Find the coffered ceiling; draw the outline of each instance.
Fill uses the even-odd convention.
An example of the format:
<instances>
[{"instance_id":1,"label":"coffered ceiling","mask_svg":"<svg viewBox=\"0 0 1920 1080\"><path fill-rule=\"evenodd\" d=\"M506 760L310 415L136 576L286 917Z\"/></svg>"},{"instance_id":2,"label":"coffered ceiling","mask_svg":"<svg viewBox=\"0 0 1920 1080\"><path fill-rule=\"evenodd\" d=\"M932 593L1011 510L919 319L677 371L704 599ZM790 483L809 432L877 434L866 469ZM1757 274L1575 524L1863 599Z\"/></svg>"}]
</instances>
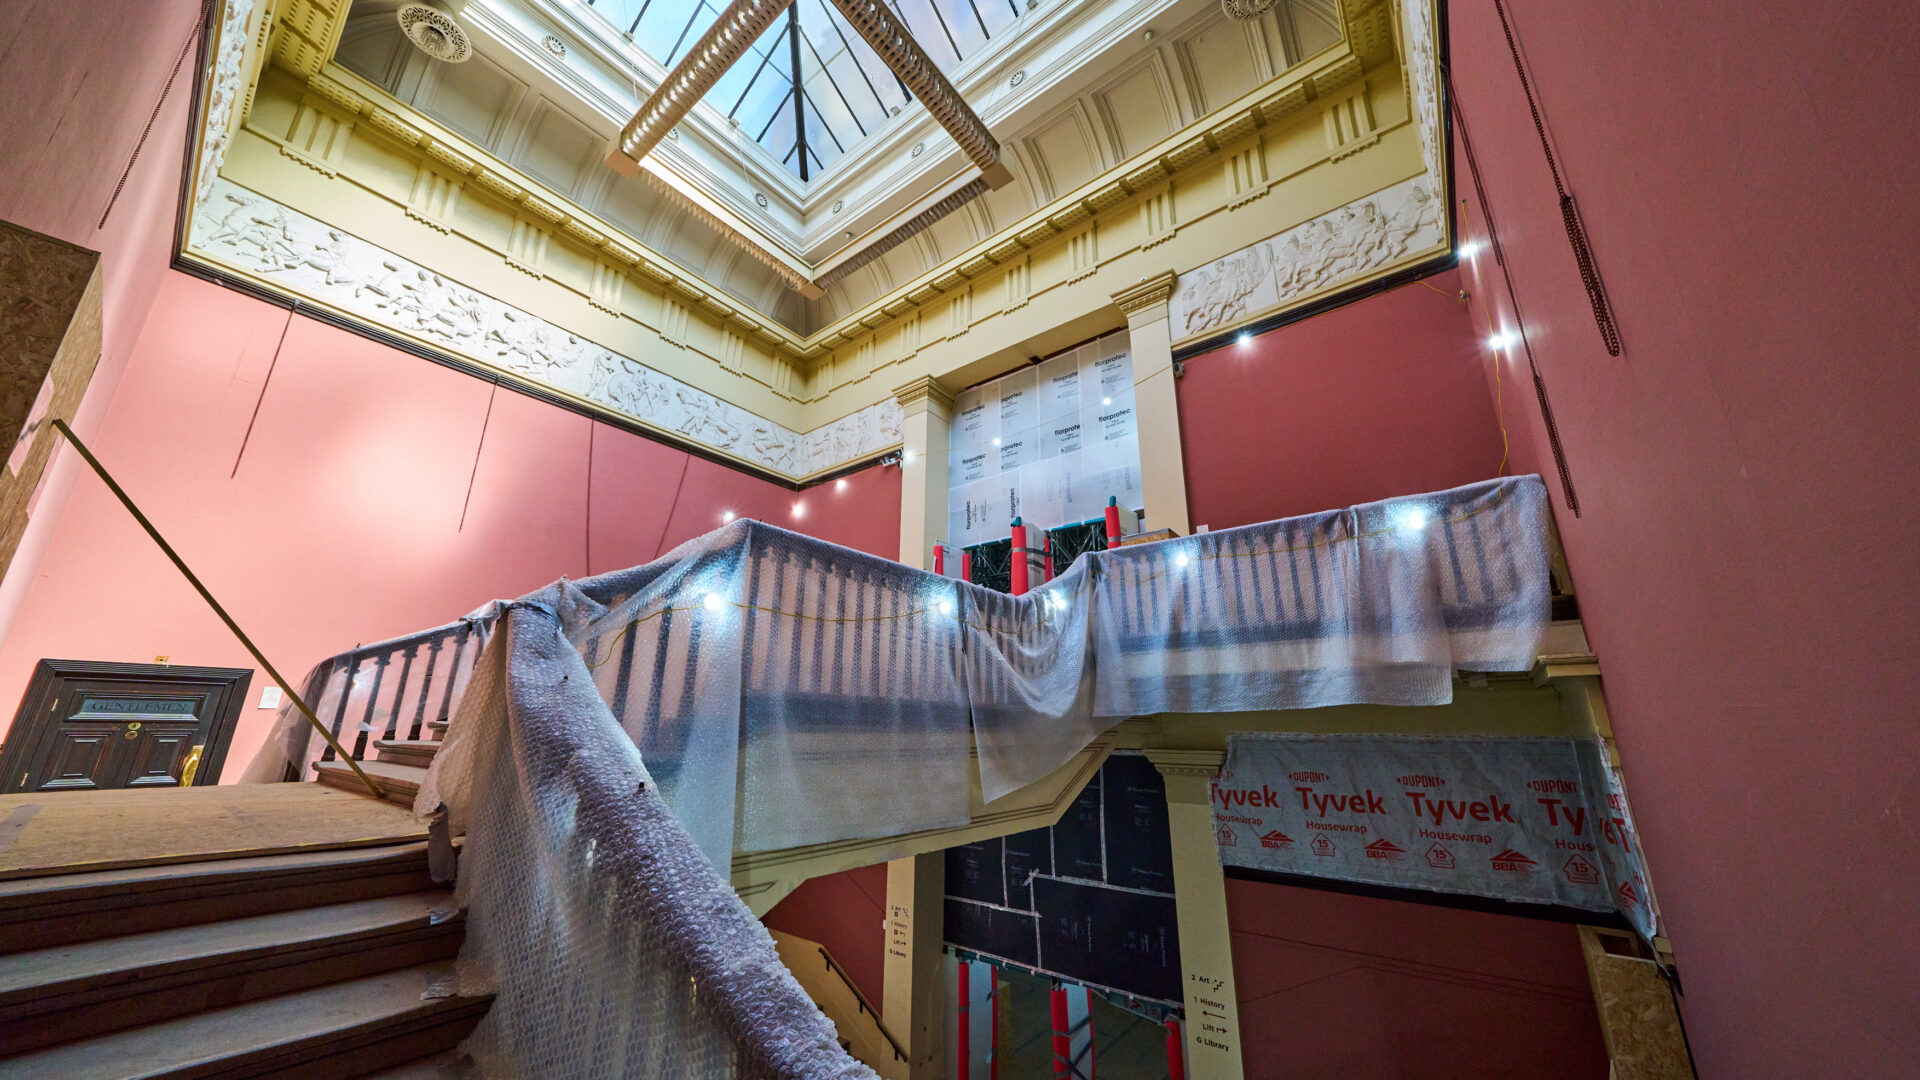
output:
<instances>
[{"instance_id":1,"label":"coffered ceiling","mask_svg":"<svg viewBox=\"0 0 1920 1080\"><path fill-rule=\"evenodd\" d=\"M647 159L647 171L628 177L604 165L609 140L663 76L681 35L696 37L713 12L684 0L474 0L458 12L474 43L474 58L458 65L432 60L402 37L391 0L356 0L334 56L342 66L700 276L703 282L804 337L908 281L1341 39L1336 0L1285 0L1255 21L1229 20L1214 0L1041 1L1016 12L1003 0L991 19L976 0L911 0L898 8L911 26L946 27L924 46L998 137L1014 183L976 198L877 257L864 249L976 174L959 148L820 0L797 3L807 121L840 132L840 142L810 161L808 181L799 178L793 139L771 134L768 100L792 113L789 32L781 21ZM865 265L841 268L823 297L810 301L790 287L796 276L809 280L851 255Z\"/></svg>"}]
</instances>

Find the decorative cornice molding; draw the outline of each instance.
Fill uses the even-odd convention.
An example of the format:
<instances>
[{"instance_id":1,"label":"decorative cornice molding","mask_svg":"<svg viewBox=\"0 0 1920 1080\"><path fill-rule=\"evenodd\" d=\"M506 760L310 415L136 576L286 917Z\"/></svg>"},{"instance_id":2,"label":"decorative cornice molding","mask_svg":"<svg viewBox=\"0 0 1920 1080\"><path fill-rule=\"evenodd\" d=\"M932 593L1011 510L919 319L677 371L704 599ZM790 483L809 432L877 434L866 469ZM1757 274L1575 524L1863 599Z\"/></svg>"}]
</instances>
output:
<instances>
[{"instance_id":1,"label":"decorative cornice molding","mask_svg":"<svg viewBox=\"0 0 1920 1080\"><path fill-rule=\"evenodd\" d=\"M1225 764L1226 754L1224 750L1180 749L1146 749L1142 753L1164 776L1177 776L1214 778Z\"/></svg>"},{"instance_id":2,"label":"decorative cornice molding","mask_svg":"<svg viewBox=\"0 0 1920 1080\"><path fill-rule=\"evenodd\" d=\"M1131 321L1135 315L1148 314L1157 306L1164 310L1171 296L1177 281L1177 275L1170 270L1152 277L1142 279L1137 284L1125 287L1111 294L1113 301Z\"/></svg>"},{"instance_id":3,"label":"decorative cornice molding","mask_svg":"<svg viewBox=\"0 0 1920 1080\"><path fill-rule=\"evenodd\" d=\"M931 377L922 377L895 389L894 397L903 411L910 411L916 406L936 410L942 414L950 414L957 397L956 393L938 380Z\"/></svg>"}]
</instances>

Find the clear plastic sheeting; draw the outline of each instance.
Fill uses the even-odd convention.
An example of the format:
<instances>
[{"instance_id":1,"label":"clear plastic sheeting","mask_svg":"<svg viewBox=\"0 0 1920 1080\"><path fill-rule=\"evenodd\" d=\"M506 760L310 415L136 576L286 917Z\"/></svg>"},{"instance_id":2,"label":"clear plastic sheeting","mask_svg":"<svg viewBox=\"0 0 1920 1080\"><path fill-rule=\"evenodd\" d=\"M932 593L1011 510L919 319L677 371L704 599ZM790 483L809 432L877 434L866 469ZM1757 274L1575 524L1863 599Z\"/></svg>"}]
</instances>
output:
<instances>
[{"instance_id":1,"label":"clear plastic sheeting","mask_svg":"<svg viewBox=\"0 0 1920 1080\"><path fill-rule=\"evenodd\" d=\"M779 960L771 937L711 864L661 796L635 745L609 712L576 645L563 637L562 628L589 625L605 611L565 581L503 608L501 631L484 654L421 796L421 805L444 806L454 831L466 833L455 896L468 917L452 989L465 996L494 995L494 1004L464 1046L485 1076L555 1080L610 1076L701 1080L718 1077L852 1080L876 1075L845 1053L830 1023Z\"/></svg>"},{"instance_id":2,"label":"clear plastic sheeting","mask_svg":"<svg viewBox=\"0 0 1920 1080\"><path fill-rule=\"evenodd\" d=\"M1084 556L1065 574L1024 597L1012 597L746 520L691 541L651 564L581 581L566 626L604 700L655 776L661 792L719 869L733 854L941 828L967 821L971 734L984 798L994 800L1057 769L1103 730L1130 715L1309 708L1345 704L1436 705L1451 701L1453 671L1530 668L1549 617L1548 504L1539 477L1525 476ZM370 737L419 736L421 721L448 715L499 612L493 604L452 625L358 650L317 666L307 684L321 715L357 755ZM248 776L275 780L316 753L298 717L289 713Z\"/></svg>"},{"instance_id":3,"label":"clear plastic sheeting","mask_svg":"<svg viewBox=\"0 0 1920 1080\"><path fill-rule=\"evenodd\" d=\"M466 839L457 888L469 918L458 990L497 996L469 1048L491 1075L566 1080L602 1075L839 1077L871 1075L840 1052L831 1028L779 965L769 940L726 883L733 853L910 833L967 822L974 746L983 796L990 801L1059 768L1109 725L1133 715L1302 708L1353 703L1432 705L1450 702L1454 670L1523 670L1532 665L1550 612L1546 496L1534 476L1083 556L1066 574L1024 597L1011 597L754 522L738 521L640 567L549 588L429 632L360 649L315 667L306 690L352 752L452 712L445 745L423 783L415 810L446 813ZM287 715L248 775L278 779L312 752Z\"/></svg>"}]
</instances>

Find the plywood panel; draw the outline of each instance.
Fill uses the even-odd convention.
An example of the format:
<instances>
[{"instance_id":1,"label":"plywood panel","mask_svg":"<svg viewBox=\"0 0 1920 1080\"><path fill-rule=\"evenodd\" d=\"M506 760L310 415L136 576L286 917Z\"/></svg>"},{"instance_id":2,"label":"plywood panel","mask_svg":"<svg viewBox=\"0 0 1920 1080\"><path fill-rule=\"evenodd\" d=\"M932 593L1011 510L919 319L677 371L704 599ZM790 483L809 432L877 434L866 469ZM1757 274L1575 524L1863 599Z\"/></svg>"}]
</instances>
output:
<instances>
[{"instance_id":1,"label":"plywood panel","mask_svg":"<svg viewBox=\"0 0 1920 1080\"><path fill-rule=\"evenodd\" d=\"M0 795L0 876L5 879L310 850L350 848L421 840L426 830L405 808L311 783Z\"/></svg>"}]
</instances>

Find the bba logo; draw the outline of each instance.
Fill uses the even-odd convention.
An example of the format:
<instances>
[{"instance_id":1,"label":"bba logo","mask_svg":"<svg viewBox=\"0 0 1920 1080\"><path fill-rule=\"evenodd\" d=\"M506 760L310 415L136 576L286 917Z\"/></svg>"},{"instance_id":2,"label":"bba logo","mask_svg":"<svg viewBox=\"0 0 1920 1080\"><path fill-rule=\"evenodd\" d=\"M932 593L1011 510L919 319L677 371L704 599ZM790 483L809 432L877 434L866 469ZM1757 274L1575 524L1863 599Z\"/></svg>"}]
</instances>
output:
<instances>
[{"instance_id":1,"label":"bba logo","mask_svg":"<svg viewBox=\"0 0 1920 1080\"><path fill-rule=\"evenodd\" d=\"M1517 872L1521 873L1530 872L1537 868L1537 862L1526 855L1508 847L1491 858L1492 868L1497 871Z\"/></svg>"},{"instance_id":2,"label":"bba logo","mask_svg":"<svg viewBox=\"0 0 1920 1080\"><path fill-rule=\"evenodd\" d=\"M1405 854L1404 850L1385 838L1382 838L1366 846L1365 851L1367 858L1383 860L1390 862L1398 862Z\"/></svg>"},{"instance_id":3,"label":"bba logo","mask_svg":"<svg viewBox=\"0 0 1920 1080\"><path fill-rule=\"evenodd\" d=\"M1321 772L1304 770L1289 774L1289 779L1299 783L1317 783L1330 779L1329 775Z\"/></svg>"},{"instance_id":4,"label":"bba logo","mask_svg":"<svg viewBox=\"0 0 1920 1080\"><path fill-rule=\"evenodd\" d=\"M1445 786L1446 782L1444 779L1434 776L1422 774L1409 774L1397 778L1397 783L1407 787L1435 788Z\"/></svg>"},{"instance_id":5,"label":"bba logo","mask_svg":"<svg viewBox=\"0 0 1920 1080\"><path fill-rule=\"evenodd\" d=\"M1261 837L1260 841L1262 846L1266 848L1284 850L1290 848L1294 843L1293 839L1278 830L1274 830Z\"/></svg>"},{"instance_id":6,"label":"bba logo","mask_svg":"<svg viewBox=\"0 0 1920 1080\"><path fill-rule=\"evenodd\" d=\"M1628 906L1636 905L1640 900L1630 880L1622 883L1617 892L1624 904Z\"/></svg>"}]
</instances>

